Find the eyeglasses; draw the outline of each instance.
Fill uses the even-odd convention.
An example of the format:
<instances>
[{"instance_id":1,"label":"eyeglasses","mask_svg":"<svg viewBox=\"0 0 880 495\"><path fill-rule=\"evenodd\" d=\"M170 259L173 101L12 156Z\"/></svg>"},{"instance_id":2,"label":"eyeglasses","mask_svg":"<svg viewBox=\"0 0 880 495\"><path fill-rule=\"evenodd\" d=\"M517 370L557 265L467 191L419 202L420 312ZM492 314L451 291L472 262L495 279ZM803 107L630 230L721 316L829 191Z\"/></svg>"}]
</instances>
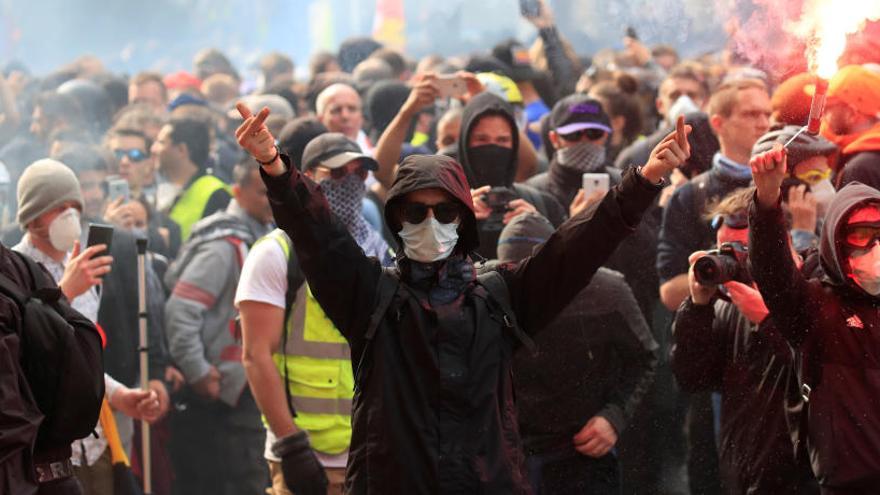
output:
<instances>
[{"instance_id":1,"label":"eyeglasses","mask_svg":"<svg viewBox=\"0 0 880 495\"><path fill-rule=\"evenodd\" d=\"M813 169L800 174L795 175L796 178L811 186L815 185L830 178L832 172L830 168L823 170Z\"/></svg>"},{"instance_id":2,"label":"eyeglasses","mask_svg":"<svg viewBox=\"0 0 880 495\"><path fill-rule=\"evenodd\" d=\"M425 220L429 210L433 211L434 218L439 222L443 224L449 224L454 222L459 218L460 212L460 208L458 204L454 202L445 202L431 205L415 202L409 202L402 205L403 220L412 224L418 224Z\"/></svg>"},{"instance_id":3,"label":"eyeglasses","mask_svg":"<svg viewBox=\"0 0 880 495\"><path fill-rule=\"evenodd\" d=\"M846 226L844 241L847 246L854 249L867 249L873 247L876 242L880 241L880 222L873 223L855 224Z\"/></svg>"},{"instance_id":4,"label":"eyeglasses","mask_svg":"<svg viewBox=\"0 0 880 495\"><path fill-rule=\"evenodd\" d=\"M326 167L320 166L315 167L316 169L320 169L327 172L333 180L341 180L352 174L356 174L362 178L360 179L366 179L368 175L368 169L359 163L352 165L348 165L332 169Z\"/></svg>"},{"instance_id":5,"label":"eyeglasses","mask_svg":"<svg viewBox=\"0 0 880 495\"><path fill-rule=\"evenodd\" d=\"M132 162L139 162L145 160L149 155L145 151L138 149L115 149L114 153L117 159L122 160L125 156Z\"/></svg>"},{"instance_id":6,"label":"eyeglasses","mask_svg":"<svg viewBox=\"0 0 880 495\"><path fill-rule=\"evenodd\" d=\"M572 133L566 134L561 134L560 137L567 141L580 141L585 137L591 141L595 141L602 138L606 133L604 130L598 129L594 129L590 128L577 131Z\"/></svg>"},{"instance_id":7,"label":"eyeglasses","mask_svg":"<svg viewBox=\"0 0 880 495\"><path fill-rule=\"evenodd\" d=\"M748 228L749 224L747 212L743 211L728 215L716 215L712 220L711 225L714 230L719 230L723 224L724 225L732 229L740 230Z\"/></svg>"}]
</instances>

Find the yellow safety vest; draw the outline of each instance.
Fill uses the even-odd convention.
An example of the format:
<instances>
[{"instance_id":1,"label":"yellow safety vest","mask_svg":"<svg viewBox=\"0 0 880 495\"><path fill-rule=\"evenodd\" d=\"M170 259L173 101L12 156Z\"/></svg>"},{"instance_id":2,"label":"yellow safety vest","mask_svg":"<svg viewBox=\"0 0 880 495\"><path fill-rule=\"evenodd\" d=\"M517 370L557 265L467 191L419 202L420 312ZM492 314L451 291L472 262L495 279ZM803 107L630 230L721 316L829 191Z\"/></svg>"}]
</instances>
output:
<instances>
[{"instance_id":1,"label":"yellow safety vest","mask_svg":"<svg viewBox=\"0 0 880 495\"><path fill-rule=\"evenodd\" d=\"M344 453L349 447L351 439L351 416L354 382L349 345L327 316L312 294L305 282L296 293L286 326L287 342L282 352L273 354L273 359L282 377L287 366L288 387L296 414L296 427L308 431L312 447L319 452L332 455ZM258 242L271 239L279 244L289 261L292 247L289 237L280 229L276 229Z\"/></svg>"},{"instance_id":2,"label":"yellow safety vest","mask_svg":"<svg viewBox=\"0 0 880 495\"><path fill-rule=\"evenodd\" d=\"M191 184L183 193L170 211L169 217L181 227L181 240L186 241L189 237L193 225L203 218L205 209L209 200L214 193L222 188L231 194L231 188L221 180L212 175L203 175Z\"/></svg>"}]
</instances>

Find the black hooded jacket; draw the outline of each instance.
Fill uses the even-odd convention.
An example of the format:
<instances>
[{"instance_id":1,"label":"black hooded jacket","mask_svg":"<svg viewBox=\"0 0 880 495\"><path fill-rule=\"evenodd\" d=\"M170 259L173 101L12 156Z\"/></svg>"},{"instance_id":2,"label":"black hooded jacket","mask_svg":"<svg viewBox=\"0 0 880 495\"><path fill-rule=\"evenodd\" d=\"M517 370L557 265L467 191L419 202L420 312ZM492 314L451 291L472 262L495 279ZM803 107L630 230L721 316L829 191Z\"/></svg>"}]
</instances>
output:
<instances>
[{"instance_id":1,"label":"black hooded jacket","mask_svg":"<svg viewBox=\"0 0 880 495\"><path fill-rule=\"evenodd\" d=\"M484 92L473 98L464 109L462 117L460 138L458 142L458 156L470 186L474 189L488 185L507 188L513 191L514 195L525 200L531 204L557 228L566 218L566 205L562 205L551 195L524 184L514 182L517 170L517 151L519 147L520 136L514 116L514 110L508 103L492 93ZM512 149L508 163L477 163L473 161L470 144L470 138L476 124L481 118L494 115L504 118L509 124L512 131ZM478 252L481 256L491 259L496 258L496 248L500 230L487 222L478 222L480 237L480 248Z\"/></svg>"},{"instance_id":2,"label":"black hooded jacket","mask_svg":"<svg viewBox=\"0 0 880 495\"><path fill-rule=\"evenodd\" d=\"M414 280L413 261L401 257L398 294L404 301L384 314L369 345L369 368L359 379L352 412L353 429L346 483L346 493L476 493L497 494L530 493L525 477L512 388L511 359L518 342L499 319L493 318L473 279L459 293L459 303L435 306L419 297L421 281ZM365 355L367 329L377 304L380 280L387 280L378 261L365 256L343 225L335 219L319 187L294 169L274 178L263 174L277 224L290 236L308 283L321 307L351 345L353 366ZM521 328L532 335L548 324L584 286L621 239L629 234L660 189L630 172L599 206L592 219L582 214L563 225L534 256L520 263L497 269L509 292L509 300ZM397 225L396 207L408 193L427 188L440 188L464 205L456 255L447 262L418 266L449 266L477 247L478 235L472 211L470 189L460 166L450 158L435 156L412 156L403 161L389 195L386 217L390 225Z\"/></svg>"},{"instance_id":3,"label":"black hooded jacket","mask_svg":"<svg viewBox=\"0 0 880 495\"><path fill-rule=\"evenodd\" d=\"M807 409L808 447L814 472L823 488L832 493L875 493L880 479L880 310L880 299L866 293L847 277L847 259L839 240L848 215L859 207L869 203L880 203L880 191L862 184L854 183L841 189L829 207L822 230L820 244L821 265L826 275L822 280L808 280L796 269L787 244L787 232L781 207L763 208L754 199L750 214L750 251L754 277L770 312L782 334L802 355L803 364L801 370L804 382L811 387Z\"/></svg>"}]
</instances>

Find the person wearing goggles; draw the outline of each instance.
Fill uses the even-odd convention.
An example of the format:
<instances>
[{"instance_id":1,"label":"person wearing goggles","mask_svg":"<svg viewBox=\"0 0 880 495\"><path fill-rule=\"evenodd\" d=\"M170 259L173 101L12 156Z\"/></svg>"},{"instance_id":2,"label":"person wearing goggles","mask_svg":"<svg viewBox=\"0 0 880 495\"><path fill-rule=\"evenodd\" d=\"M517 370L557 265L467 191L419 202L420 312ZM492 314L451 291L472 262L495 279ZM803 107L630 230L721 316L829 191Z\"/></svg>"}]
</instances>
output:
<instances>
[{"instance_id":1,"label":"person wearing goggles","mask_svg":"<svg viewBox=\"0 0 880 495\"><path fill-rule=\"evenodd\" d=\"M880 235L880 190L858 183L850 183L840 189L829 205L820 234L819 255L823 276L811 279L802 274L786 255L785 222L780 202L781 189L787 174L787 154L780 144L753 158L751 164L756 188L755 203L750 211L752 272L773 319L778 322L780 331L803 359L799 374L802 392L808 399L801 420L806 427L806 443L822 493L839 494L871 493L880 481L880 455L873 455L880 451L880 382L874 378L880 362L880 336L875 329L880 328Z\"/></svg>"}]
</instances>

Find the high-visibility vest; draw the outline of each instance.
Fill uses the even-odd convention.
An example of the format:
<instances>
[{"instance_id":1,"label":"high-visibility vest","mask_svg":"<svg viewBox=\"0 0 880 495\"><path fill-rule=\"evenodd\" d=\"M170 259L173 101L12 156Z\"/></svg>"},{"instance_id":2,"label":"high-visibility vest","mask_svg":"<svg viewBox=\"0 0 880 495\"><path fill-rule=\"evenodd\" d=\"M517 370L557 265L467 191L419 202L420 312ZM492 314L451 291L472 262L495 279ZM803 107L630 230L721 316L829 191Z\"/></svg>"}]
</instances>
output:
<instances>
[{"instance_id":1,"label":"high-visibility vest","mask_svg":"<svg viewBox=\"0 0 880 495\"><path fill-rule=\"evenodd\" d=\"M287 385L296 415L296 427L308 431L312 447L319 452L334 455L347 451L351 440L351 416L354 382L349 345L327 316L312 294L307 284L303 283L297 290L291 308L286 308L289 315L286 325L287 339L285 348L273 355L273 359L283 379L287 367ZM281 229L277 229L259 241L273 240L279 244L284 252L286 259L290 260L292 245L289 238Z\"/></svg>"},{"instance_id":2,"label":"high-visibility vest","mask_svg":"<svg viewBox=\"0 0 880 495\"><path fill-rule=\"evenodd\" d=\"M223 189L231 194L231 188L220 179L210 174L206 174L197 179L182 194L170 211L169 216L181 228L181 240L186 241L189 237L193 225L203 218L206 206L212 195L217 191Z\"/></svg>"}]
</instances>

